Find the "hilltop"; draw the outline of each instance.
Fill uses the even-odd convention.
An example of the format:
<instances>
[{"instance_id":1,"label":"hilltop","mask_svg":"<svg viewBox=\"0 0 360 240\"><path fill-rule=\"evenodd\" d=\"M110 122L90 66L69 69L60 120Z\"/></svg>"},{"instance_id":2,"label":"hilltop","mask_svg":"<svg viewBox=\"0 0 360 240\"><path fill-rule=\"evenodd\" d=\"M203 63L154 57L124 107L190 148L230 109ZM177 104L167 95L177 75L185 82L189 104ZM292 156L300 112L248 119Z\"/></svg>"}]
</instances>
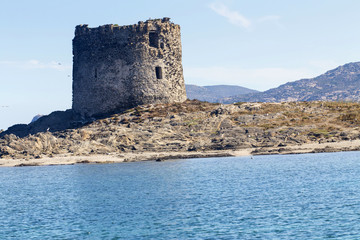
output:
<instances>
[{"instance_id":1,"label":"hilltop","mask_svg":"<svg viewBox=\"0 0 360 240\"><path fill-rule=\"evenodd\" d=\"M319 101L317 100L326 101L360 101L360 62L356 62L354 63L349 63L329 71L317 77L309 79L304 79L287 83L275 88L262 92L235 96L223 99L222 102L227 103L240 102L273 102L296 101Z\"/></svg>"},{"instance_id":2,"label":"hilltop","mask_svg":"<svg viewBox=\"0 0 360 240\"><path fill-rule=\"evenodd\" d=\"M320 102L264 103L244 103L227 105L188 100L183 103L144 105L133 108L125 112L84 124L76 128L53 132L47 131L29 135L21 138L13 134L8 134L0 138L0 164L13 165L60 164L55 159L62 158L68 160L60 161L61 164L78 162L103 162L111 156L112 161L129 161L191 157L226 156L236 155L240 152L250 154L275 154L330 151L351 150L358 150L360 145L358 141L360 137L360 103Z\"/></svg>"},{"instance_id":3,"label":"hilltop","mask_svg":"<svg viewBox=\"0 0 360 240\"><path fill-rule=\"evenodd\" d=\"M237 95L241 95L251 93L255 93L259 91L239 86L233 85L220 85L204 86L200 86L188 84L185 85L186 89L187 97L192 100L196 99L202 101L206 101L215 103L216 102L220 102L223 100L222 99Z\"/></svg>"}]
</instances>

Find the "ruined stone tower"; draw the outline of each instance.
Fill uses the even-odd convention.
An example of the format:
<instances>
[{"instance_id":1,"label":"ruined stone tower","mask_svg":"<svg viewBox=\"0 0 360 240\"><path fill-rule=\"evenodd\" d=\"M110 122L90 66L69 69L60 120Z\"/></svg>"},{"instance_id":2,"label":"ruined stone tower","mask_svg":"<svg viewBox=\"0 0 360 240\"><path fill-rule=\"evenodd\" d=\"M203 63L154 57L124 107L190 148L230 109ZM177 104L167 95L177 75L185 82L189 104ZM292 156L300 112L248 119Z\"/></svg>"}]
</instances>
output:
<instances>
[{"instance_id":1,"label":"ruined stone tower","mask_svg":"<svg viewBox=\"0 0 360 240\"><path fill-rule=\"evenodd\" d=\"M84 117L88 117L117 112L143 104L181 102L186 100L185 86L183 77L180 26L170 22L169 18L150 20L129 26L106 25L95 28L90 28L86 25L77 25L73 42L73 110Z\"/></svg>"}]
</instances>

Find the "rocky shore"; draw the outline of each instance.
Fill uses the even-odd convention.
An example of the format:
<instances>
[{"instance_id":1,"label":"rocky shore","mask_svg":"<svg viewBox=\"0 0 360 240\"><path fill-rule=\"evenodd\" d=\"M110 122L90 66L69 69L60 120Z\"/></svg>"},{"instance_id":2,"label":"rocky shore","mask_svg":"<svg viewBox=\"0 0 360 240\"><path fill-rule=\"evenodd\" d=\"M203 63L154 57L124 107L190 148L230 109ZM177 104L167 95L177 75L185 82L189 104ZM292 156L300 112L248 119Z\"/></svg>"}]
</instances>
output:
<instances>
[{"instance_id":1,"label":"rocky shore","mask_svg":"<svg viewBox=\"0 0 360 240\"><path fill-rule=\"evenodd\" d=\"M271 154L281 154L346 151L360 150L360 104L356 103L336 102L304 102L282 103L242 103L225 105L202 102L194 100L182 103L151 105L143 105L115 115L85 123L75 128L53 132L47 131L20 137L13 134L3 135L0 139L0 166L22 166L64 164L125 162L147 160L155 160L160 161L169 159L228 156Z\"/></svg>"}]
</instances>

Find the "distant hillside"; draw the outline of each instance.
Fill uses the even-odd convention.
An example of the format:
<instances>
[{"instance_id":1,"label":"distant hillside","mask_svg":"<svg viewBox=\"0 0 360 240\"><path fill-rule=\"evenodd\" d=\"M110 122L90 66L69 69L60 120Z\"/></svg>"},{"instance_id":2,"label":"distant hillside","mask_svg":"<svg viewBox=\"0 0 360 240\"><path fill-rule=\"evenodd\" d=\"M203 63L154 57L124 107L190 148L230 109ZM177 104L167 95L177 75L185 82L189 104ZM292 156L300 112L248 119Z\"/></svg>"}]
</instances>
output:
<instances>
[{"instance_id":1,"label":"distant hillside","mask_svg":"<svg viewBox=\"0 0 360 240\"><path fill-rule=\"evenodd\" d=\"M312 101L316 100L333 101L360 101L360 62L356 62L354 63L350 63L329 71L324 74L314 78L308 79L304 79L284 84L276 88L271 89L264 92L253 93L245 95L239 95L227 98L222 101L226 103L241 102L272 102L295 101Z\"/></svg>"},{"instance_id":2,"label":"distant hillside","mask_svg":"<svg viewBox=\"0 0 360 240\"><path fill-rule=\"evenodd\" d=\"M186 87L187 97L192 100L197 99L202 101L215 102L219 102L221 99L237 95L252 93L258 92L258 91L234 85L223 85L203 86L191 85L187 84Z\"/></svg>"},{"instance_id":3,"label":"distant hillside","mask_svg":"<svg viewBox=\"0 0 360 240\"><path fill-rule=\"evenodd\" d=\"M32 123L36 121L43 116L45 115L37 114L36 117L35 115L31 121L31 123Z\"/></svg>"}]
</instances>

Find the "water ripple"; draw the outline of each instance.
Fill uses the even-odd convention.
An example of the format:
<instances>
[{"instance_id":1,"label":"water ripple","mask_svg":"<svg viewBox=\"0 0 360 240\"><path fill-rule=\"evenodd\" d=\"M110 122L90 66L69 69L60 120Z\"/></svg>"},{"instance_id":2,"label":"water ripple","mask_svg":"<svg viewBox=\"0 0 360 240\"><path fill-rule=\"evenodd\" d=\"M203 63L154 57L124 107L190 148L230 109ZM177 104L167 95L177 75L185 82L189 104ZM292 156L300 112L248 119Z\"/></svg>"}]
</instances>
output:
<instances>
[{"instance_id":1,"label":"water ripple","mask_svg":"<svg viewBox=\"0 0 360 240\"><path fill-rule=\"evenodd\" d=\"M261 156L251 159L247 157L231 158L195 159L160 162L145 162L103 165L84 165L14 168L0 168L0 239L360 239L360 217L360 152L350 153L313 154L284 156Z\"/></svg>"}]
</instances>

